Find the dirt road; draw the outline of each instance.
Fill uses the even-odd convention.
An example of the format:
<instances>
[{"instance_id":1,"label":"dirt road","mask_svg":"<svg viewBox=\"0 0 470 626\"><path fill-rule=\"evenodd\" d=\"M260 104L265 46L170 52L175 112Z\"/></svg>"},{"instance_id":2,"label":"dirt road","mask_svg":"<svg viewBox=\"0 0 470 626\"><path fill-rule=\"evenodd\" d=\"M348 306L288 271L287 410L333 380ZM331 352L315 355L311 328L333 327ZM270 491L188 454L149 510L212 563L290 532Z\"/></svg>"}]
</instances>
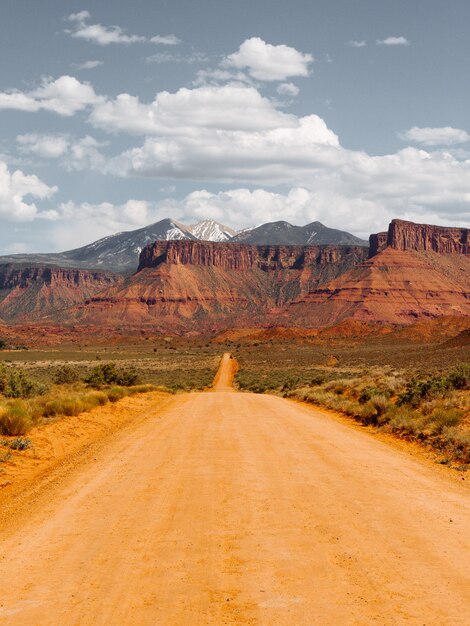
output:
<instances>
[{"instance_id":1,"label":"dirt road","mask_svg":"<svg viewBox=\"0 0 470 626\"><path fill-rule=\"evenodd\" d=\"M122 432L91 462L87 462L50 489L47 502L35 503L28 521L2 539L0 559L0 624L43 625L138 625L193 626L230 624L297 625L389 624L452 625L469 624L470 605L469 490L398 450L319 411L275 397L227 392L222 384L217 392L179 395L156 417L151 417ZM225 358L219 380L229 380L230 359Z\"/></svg>"}]
</instances>

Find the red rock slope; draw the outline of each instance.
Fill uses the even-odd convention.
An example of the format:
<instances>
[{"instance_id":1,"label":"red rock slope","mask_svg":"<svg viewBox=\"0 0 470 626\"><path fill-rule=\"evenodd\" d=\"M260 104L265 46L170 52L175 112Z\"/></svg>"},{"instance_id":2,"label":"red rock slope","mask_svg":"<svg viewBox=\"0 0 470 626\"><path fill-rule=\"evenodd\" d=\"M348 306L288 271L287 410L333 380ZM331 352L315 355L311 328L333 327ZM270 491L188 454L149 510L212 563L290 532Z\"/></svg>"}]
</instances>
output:
<instances>
[{"instance_id":1,"label":"red rock slope","mask_svg":"<svg viewBox=\"0 0 470 626\"><path fill-rule=\"evenodd\" d=\"M409 323L418 319L438 317L445 315L470 315L470 250L468 229L436 227L395 220L390 225L385 246L383 233L371 237L371 258L324 286L313 290L306 296L288 307L288 316L293 317L300 323L313 326L336 323L348 317L368 321L398 323Z\"/></svg>"},{"instance_id":2,"label":"red rock slope","mask_svg":"<svg viewBox=\"0 0 470 626\"><path fill-rule=\"evenodd\" d=\"M366 258L368 249L358 246L258 246L188 241L160 241L146 247L141 254L138 272L116 288L112 288L90 299L86 303L55 317L65 322L84 323L100 321L104 324L115 324L119 323L135 325L151 324L155 330L197 330L218 329L243 325L262 325L276 308L302 296L319 285L343 273Z\"/></svg>"},{"instance_id":3,"label":"red rock slope","mask_svg":"<svg viewBox=\"0 0 470 626\"><path fill-rule=\"evenodd\" d=\"M8 322L35 321L81 302L104 289L119 283L123 278L108 272L54 267L34 266L8 265L0 265L0 319Z\"/></svg>"}]
</instances>

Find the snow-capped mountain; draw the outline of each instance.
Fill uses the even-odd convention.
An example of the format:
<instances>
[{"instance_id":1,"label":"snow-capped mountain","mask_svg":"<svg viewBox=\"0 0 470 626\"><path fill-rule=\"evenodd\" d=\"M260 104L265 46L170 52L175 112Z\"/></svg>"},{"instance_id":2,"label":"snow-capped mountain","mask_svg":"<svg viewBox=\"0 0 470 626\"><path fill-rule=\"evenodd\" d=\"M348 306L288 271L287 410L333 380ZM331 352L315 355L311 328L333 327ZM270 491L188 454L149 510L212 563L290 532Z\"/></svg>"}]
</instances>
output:
<instances>
[{"instance_id":1,"label":"snow-capped mountain","mask_svg":"<svg viewBox=\"0 0 470 626\"><path fill-rule=\"evenodd\" d=\"M136 230L114 234L82 247L61 253L39 254L19 254L0 257L0 263L52 264L66 267L107 270L129 274L137 269L140 251L148 244L158 240L200 240L224 243L244 243L254 245L317 245L326 244L349 245L367 245L367 243L345 232L328 228L318 222L301 227L292 225L283 221L264 224L237 232L217 222L207 219L190 226L168 218Z\"/></svg>"},{"instance_id":2,"label":"snow-capped mountain","mask_svg":"<svg viewBox=\"0 0 470 626\"><path fill-rule=\"evenodd\" d=\"M236 235L236 231L213 220L205 219L189 227L190 231L197 239L201 240L219 242L224 242L229 241Z\"/></svg>"}]
</instances>

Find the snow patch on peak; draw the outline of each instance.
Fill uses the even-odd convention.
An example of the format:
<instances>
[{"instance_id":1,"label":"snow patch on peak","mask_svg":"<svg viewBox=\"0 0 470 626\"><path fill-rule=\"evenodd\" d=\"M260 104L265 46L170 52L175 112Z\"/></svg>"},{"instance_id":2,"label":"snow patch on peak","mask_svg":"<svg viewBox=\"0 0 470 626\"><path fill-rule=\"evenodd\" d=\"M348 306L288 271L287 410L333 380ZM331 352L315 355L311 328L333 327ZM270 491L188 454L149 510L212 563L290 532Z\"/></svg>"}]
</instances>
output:
<instances>
[{"instance_id":1,"label":"snow patch on peak","mask_svg":"<svg viewBox=\"0 0 470 626\"><path fill-rule=\"evenodd\" d=\"M237 233L234 230L210 219L205 219L189 227L190 232L198 239L201 240L217 242L223 242L228 241Z\"/></svg>"}]
</instances>

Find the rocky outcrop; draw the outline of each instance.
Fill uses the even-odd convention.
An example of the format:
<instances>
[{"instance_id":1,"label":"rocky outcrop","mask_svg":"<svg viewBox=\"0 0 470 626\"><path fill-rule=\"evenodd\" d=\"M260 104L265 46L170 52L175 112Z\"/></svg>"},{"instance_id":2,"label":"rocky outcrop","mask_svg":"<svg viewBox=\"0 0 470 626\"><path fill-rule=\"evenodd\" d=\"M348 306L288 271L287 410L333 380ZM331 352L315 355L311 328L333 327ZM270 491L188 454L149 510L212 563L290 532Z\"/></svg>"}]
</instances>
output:
<instances>
[{"instance_id":1,"label":"rocky outcrop","mask_svg":"<svg viewBox=\"0 0 470 626\"><path fill-rule=\"evenodd\" d=\"M334 324L350 318L373 322L404 324L418 320L448 316L470 316L470 256L463 254L440 254L433 252L420 253L414 250L398 250L390 246L367 261L358 265L338 278L315 289L296 303L290 305L288 314L303 325L323 325Z\"/></svg>"},{"instance_id":2,"label":"rocky outcrop","mask_svg":"<svg viewBox=\"0 0 470 626\"><path fill-rule=\"evenodd\" d=\"M139 271L119 285L99 294L67 314L69 320L86 323L99 319L108 322L129 321L134 324L151 324L160 328L186 330L220 329L240 325L261 325L269 318L274 320L279 307L300 297L322 284L338 276L367 258L367 248L360 246L254 246L242 244L189 241L158 241L144 248L140 256Z\"/></svg>"},{"instance_id":3,"label":"rocky outcrop","mask_svg":"<svg viewBox=\"0 0 470 626\"><path fill-rule=\"evenodd\" d=\"M440 254L470 254L470 230L466 228L443 227L424 224L419 224L402 220L396 219L391 222L387 233L379 233L370 237L370 257L374 256L383 250L388 246L397 250L408 251L427 252L431 251Z\"/></svg>"},{"instance_id":4,"label":"rocky outcrop","mask_svg":"<svg viewBox=\"0 0 470 626\"><path fill-rule=\"evenodd\" d=\"M333 264L339 264L346 258L351 265L365 259L368 251L362 246L256 246L241 244L224 244L212 242L178 241L158 241L143 249L140 256L138 272L145 268L157 268L163 264L178 265L195 265L205 267L215 267L225 270L244 271L258 269L265 271L297 270Z\"/></svg>"},{"instance_id":5,"label":"rocky outcrop","mask_svg":"<svg viewBox=\"0 0 470 626\"><path fill-rule=\"evenodd\" d=\"M13 321L42 318L60 309L66 308L83 301L95 294L119 283L122 278L111 273L88 270L41 266L27 266L8 264L0 266L0 317L7 321Z\"/></svg>"},{"instance_id":6,"label":"rocky outcrop","mask_svg":"<svg viewBox=\"0 0 470 626\"><path fill-rule=\"evenodd\" d=\"M369 240L369 258L371 258L377 254L382 251L387 247L388 239L388 232L382 232L370 235Z\"/></svg>"},{"instance_id":7,"label":"rocky outcrop","mask_svg":"<svg viewBox=\"0 0 470 626\"><path fill-rule=\"evenodd\" d=\"M113 274L109 272L102 272L91 270L38 266L25 266L10 264L5 265L0 265L0 290L19 288L27 288L38 282L53 287L62 287L92 290L103 289L116 283L117 277Z\"/></svg>"}]
</instances>

